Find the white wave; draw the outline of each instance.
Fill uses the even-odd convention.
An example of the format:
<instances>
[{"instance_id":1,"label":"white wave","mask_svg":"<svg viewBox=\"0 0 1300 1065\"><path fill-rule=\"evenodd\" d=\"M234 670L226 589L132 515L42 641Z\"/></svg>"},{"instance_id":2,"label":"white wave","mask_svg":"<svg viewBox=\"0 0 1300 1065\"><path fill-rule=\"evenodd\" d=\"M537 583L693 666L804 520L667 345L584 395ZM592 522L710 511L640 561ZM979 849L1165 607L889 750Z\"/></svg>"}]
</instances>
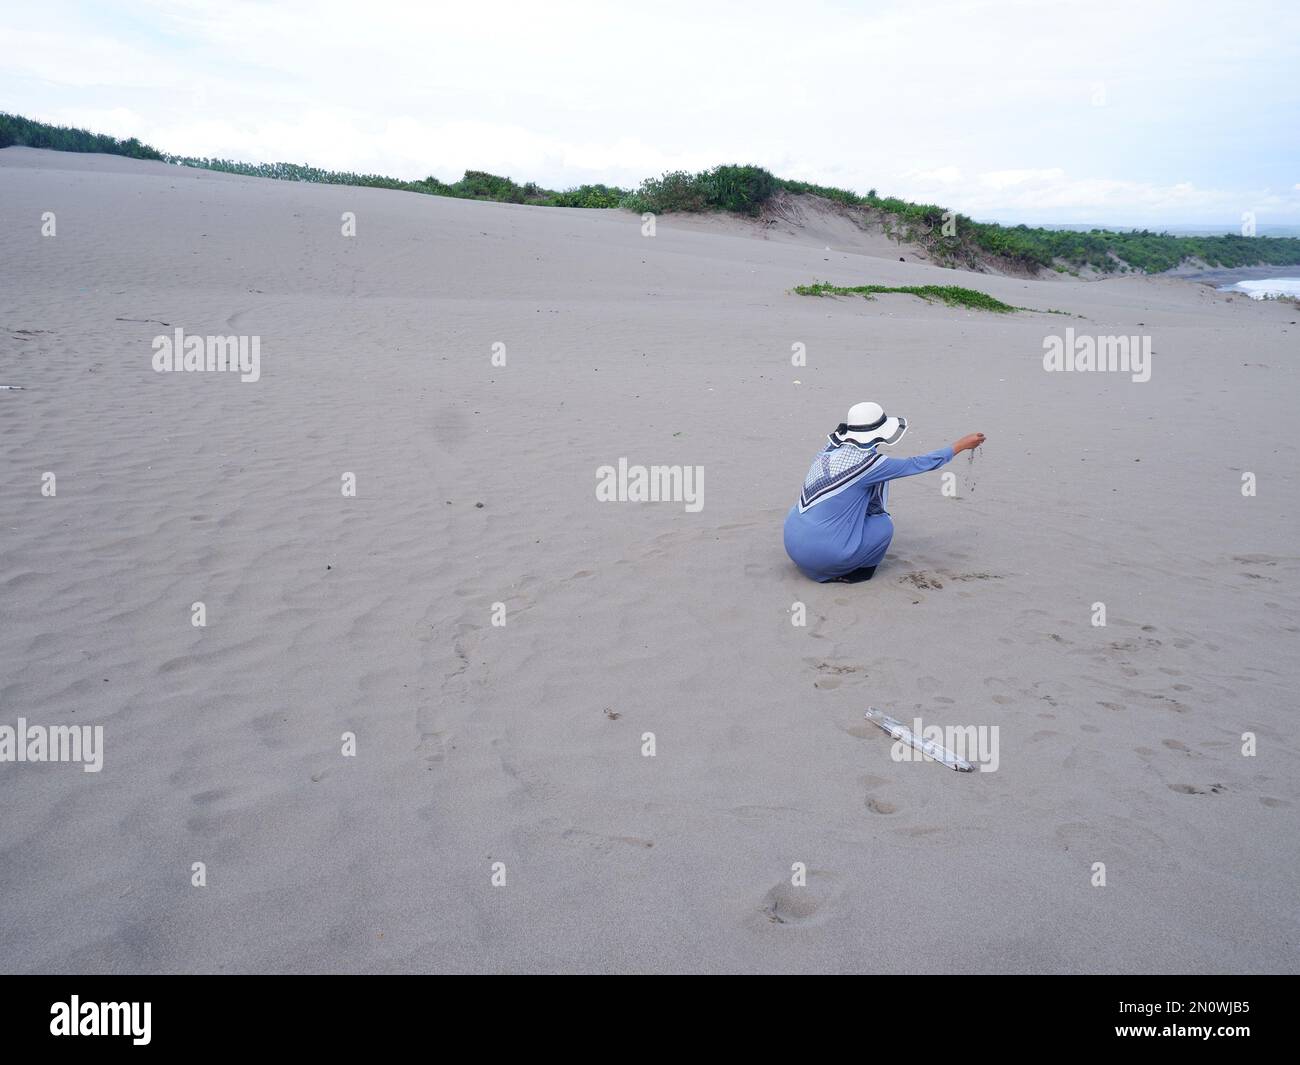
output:
<instances>
[{"instance_id":1,"label":"white wave","mask_svg":"<svg viewBox=\"0 0 1300 1065\"><path fill-rule=\"evenodd\" d=\"M1239 281L1234 284L1222 287L1219 291L1230 291L1243 292L1253 299L1262 299L1279 296L1300 296L1300 278L1294 277Z\"/></svg>"}]
</instances>

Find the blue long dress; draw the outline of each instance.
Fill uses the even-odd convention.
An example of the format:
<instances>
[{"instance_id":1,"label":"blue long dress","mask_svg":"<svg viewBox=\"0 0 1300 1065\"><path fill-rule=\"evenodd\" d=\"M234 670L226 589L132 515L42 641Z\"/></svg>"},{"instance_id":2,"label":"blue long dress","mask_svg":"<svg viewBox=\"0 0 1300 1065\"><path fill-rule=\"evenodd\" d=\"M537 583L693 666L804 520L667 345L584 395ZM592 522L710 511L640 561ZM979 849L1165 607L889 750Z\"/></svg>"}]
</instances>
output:
<instances>
[{"instance_id":1,"label":"blue long dress","mask_svg":"<svg viewBox=\"0 0 1300 1065\"><path fill-rule=\"evenodd\" d=\"M895 530L887 508L888 482L936 469L954 458L951 446L906 459L884 457L874 447L864 448L851 442L839 445L833 441L813 460L799 502L790 510L784 525L784 542L787 553L806 577L825 583L864 567L876 566L885 555Z\"/></svg>"}]
</instances>

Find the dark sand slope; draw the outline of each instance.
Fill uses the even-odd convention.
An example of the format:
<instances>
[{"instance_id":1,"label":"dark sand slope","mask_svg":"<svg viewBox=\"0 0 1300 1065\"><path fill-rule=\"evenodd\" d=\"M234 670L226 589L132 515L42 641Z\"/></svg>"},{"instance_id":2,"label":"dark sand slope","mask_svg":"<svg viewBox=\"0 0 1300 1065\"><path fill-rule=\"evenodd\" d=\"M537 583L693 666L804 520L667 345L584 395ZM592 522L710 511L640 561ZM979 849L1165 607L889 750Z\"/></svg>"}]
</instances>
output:
<instances>
[{"instance_id":1,"label":"dark sand slope","mask_svg":"<svg viewBox=\"0 0 1300 1065\"><path fill-rule=\"evenodd\" d=\"M260 181L126 160L9 149L0 153L0 385L0 454L0 723L103 724L105 768L0 763L0 967L7 971L627 970L1295 971L1300 744L1296 739L1297 312L1172 279L1034 281L958 273L810 241L760 240L742 223L662 221L649 239L634 215L483 204L381 191ZM946 499L937 473L894 486L895 548L870 584L816 586L799 577L781 550L781 521L824 434L862 397L909 415L908 455L983 429L990 441ZM1000 727L999 770L968 775L891 760L889 738L862 721L869 703L905 720ZM261 378L153 372L151 340L175 329L261 337ZM1043 372L1043 336L1075 331L1153 336L1153 377ZM596 468L618 462L705 466L704 506L596 502ZM968 283L1013 304L1082 314L992 316L889 295L873 301L794 297L792 285ZM809 866L808 887L789 886L793 862ZM343 211L356 212L356 238L339 235ZM57 237L40 236L43 211L56 212ZM358 756L340 757L342 733L356 733ZM43 472L57 473L57 497L40 496ZM1242 471L1257 475L1258 496L1241 496ZM193 862L206 862L207 887L190 886ZM206 603L208 627L190 625L193 602ZM341 497L343 473L357 474L357 498ZM1090 885L1092 863L1106 863L1107 887ZM806 344L808 366L790 366L793 343Z\"/></svg>"}]
</instances>

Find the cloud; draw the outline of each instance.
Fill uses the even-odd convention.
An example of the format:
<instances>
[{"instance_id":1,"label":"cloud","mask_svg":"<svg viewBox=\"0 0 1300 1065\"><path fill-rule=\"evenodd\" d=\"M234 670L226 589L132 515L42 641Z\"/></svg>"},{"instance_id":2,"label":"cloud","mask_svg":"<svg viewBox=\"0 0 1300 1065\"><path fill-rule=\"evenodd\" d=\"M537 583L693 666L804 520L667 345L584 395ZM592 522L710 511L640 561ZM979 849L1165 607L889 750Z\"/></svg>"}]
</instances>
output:
<instances>
[{"instance_id":1,"label":"cloud","mask_svg":"<svg viewBox=\"0 0 1300 1065\"><path fill-rule=\"evenodd\" d=\"M923 184L936 185L954 185L963 182L963 175L960 168L953 166L947 166L928 170L912 171L902 175L906 179L911 179Z\"/></svg>"},{"instance_id":2,"label":"cloud","mask_svg":"<svg viewBox=\"0 0 1300 1065\"><path fill-rule=\"evenodd\" d=\"M1058 183L1065 177L1064 171L1058 168L1036 169L1004 170L984 173L979 176L980 184L989 188L1001 190L1013 187L1035 186Z\"/></svg>"}]
</instances>

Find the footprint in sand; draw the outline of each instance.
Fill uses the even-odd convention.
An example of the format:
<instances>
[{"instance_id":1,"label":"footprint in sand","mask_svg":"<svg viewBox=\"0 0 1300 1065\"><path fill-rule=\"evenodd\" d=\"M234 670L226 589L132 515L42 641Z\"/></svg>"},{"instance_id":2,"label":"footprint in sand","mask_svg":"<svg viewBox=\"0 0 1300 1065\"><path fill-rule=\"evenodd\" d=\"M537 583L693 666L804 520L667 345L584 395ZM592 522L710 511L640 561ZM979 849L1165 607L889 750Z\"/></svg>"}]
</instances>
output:
<instances>
[{"instance_id":1,"label":"footprint in sand","mask_svg":"<svg viewBox=\"0 0 1300 1065\"><path fill-rule=\"evenodd\" d=\"M898 811L898 807L890 802L880 799L872 797L868 797L866 801L866 806L871 812L882 815L892 815Z\"/></svg>"},{"instance_id":2,"label":"footprint in sand","mask_svg":"<svg viewBox=\"0 0 1300 1065\"><path fill-rule=\"evenodd\" d=\"M862 666L842 663L834 663L815 658L805 658L804 661L820 672L840 675L862 671Z\"/></svg>"},{"instance_id":3,"label":"footprint in sand","mask_svg":"<svg viewBox=\"0 0 1300 1065\"><path fill-rule=\"evenodd\" d=\"M842 890L835 876L824 871L810 869L807 874L807 884L801 887L795 886L787 881L779 884L767 892L760 910L769 923L780 925L811 925L819 923L833 910Z\"/></svg>"},{"instance_id":4,"label":"footprint in sand","mask_svg":"<svg viewBox=\"0 0 1300 1065\"><path fill-rule=\"evenodd\" d=\"M415 747L416 752L421 753L430 767L441 762L445 759L448 747L450 734L443 726L439 710L432 706L425 705L416 707L414 725L420 738Z\"/></svg>"},{"instance_id":5,"label":"footprint in sand","mask_svg":"<svg viewBox=\"0 0 1300 1065\"><path fill-rule=\"evenodd\" d=\"M935 576L921 570L907 573L897 579L898 583L907 584L915 588L923 590L931 589L938 590L943 588L942 582Z\"/></svg>"},{"instance_id":6,"label":"footprint in sand","mask_svg":"<svg viewBox=\"0 0 1300 1065\"><path fill-rule=\"evenodd\" d=\"M841 729L850 735L860 739L866 739L884 735L883 731L860 718L847 725L839 725Z\"/></svg>"},{"instance_id":7,"label":"footprint in sand","mask_svg":"<svg viewBox=\"0 0 1300 1065\"><path fill-rule=\"evenodd\" d=\"M1187 706L1169 696L1159 693L1147 693L1147 697L1156 700L1168 708L1180 713L1185 713L1189 710Z\"/></svg>"},{"instance_id":8,"label":"footprint in sand","mask_svg":"<svg viewBox=\"0 0 1300 1065\"><path fill-rule=\"evenodd\" d=\"M422 753L428 768L431 769L445 760L447 747L447 734L443 731L422 731L420 740L415 751Z\"/></svg>"},{"instance_id":9,"label":"footprint in sand","mask_svg":"<svg viewBox=\"0 0 1300 1065\"><path fill-rule=\"evenodd\" d=\"M863 672L863 667L845 663L835 663L815 658L805 658L804 662L822 675L814 682L814 687L819 689L832 690L840 686L843 678L853 674Z\"/></svg>"},{"instance_id":10,"label":"footprint in sand","mask_svg":"<svg viewBox=\"0 0 1300 1065\"><path fill-rule=\"evenodd\" d=\"M1220 794L1226 789L1224 785L1216 783L1208 785L1207 789L1202 789L1192 785L1183 783L1168 785L1170 789L1178 793L1191 795Z\"/></svg>"},{"instance_id":11,"label":"footprint in sand","mask_svg":"<svg viewBox=\"0 0 1300 1065\"><path fill-rule=\"evenodd\" d=\"M191 795L190 800L201 806L208 805L226 798L231 793L226 789L210 789Z\"/></svg>"},{"instance_id":12,"label":"footprint in sand","mask_svg":"<svg viewBox=\"0 0 1300 1065\"><path fill-rule=\"evenodd\" d=\"M827 639L826 635L821 631L828 620L826 616L817 614L813 623L807 630L807 634L810 638ZM809 662L817 661L814 659L804 659Z\"/></svg>"}]
</instances>

